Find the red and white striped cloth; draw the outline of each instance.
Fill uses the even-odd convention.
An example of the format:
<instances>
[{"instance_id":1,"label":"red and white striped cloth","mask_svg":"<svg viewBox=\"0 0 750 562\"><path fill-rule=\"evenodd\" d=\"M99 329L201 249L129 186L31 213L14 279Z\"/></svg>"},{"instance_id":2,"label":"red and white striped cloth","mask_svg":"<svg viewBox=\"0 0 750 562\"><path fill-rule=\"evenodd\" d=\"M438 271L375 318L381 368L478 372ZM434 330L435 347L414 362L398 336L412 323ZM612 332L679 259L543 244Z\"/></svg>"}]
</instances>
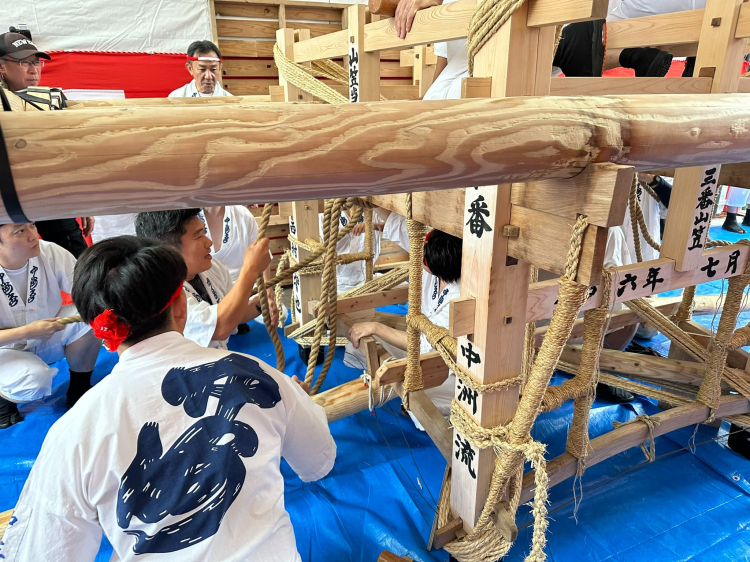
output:
<instances>
[{"instance_id":1,"label":"red and white striped cloth","mask_svg":"<svg viewBox=\"0 0 750 562\"><path fill-rule=\"evenodd\" d=\"M83 0L76 2L57 0L14 0L0 3L0 23L4 31L11 25L27 24L37 46L51 55L52 61L45 64L40 85L62 87L70 99L110 98L163 97L192 79L184 67L186 49L192 41L211 39L211 17L206 0L130 0L126 2L112 2L108 0Z\"/></svg>"}]
</instances>

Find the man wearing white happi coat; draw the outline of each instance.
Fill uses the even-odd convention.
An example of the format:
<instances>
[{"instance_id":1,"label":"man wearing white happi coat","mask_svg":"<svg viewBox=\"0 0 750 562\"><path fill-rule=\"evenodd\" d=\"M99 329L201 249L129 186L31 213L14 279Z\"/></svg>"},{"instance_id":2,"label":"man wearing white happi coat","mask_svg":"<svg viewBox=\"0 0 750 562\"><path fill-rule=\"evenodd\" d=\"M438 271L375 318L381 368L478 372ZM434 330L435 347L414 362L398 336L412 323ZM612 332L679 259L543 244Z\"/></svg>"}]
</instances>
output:
<instances>
[{"instance_id":1,"label":"man wearing white happi coat","mask_svg":"<svg viewBox=\"0 0 750 562\"><path fill-rule=\"evenodd\" d=\"M366 280L366 264L364 259L350 263L337 265L336 269L338 293L342 293L363 285ZM336 255L355 254L365 252L365 236L364 232L365 224L364 213L360 218L358 224L346 235L339 240L336 246ZM373 220L373 262L379 258L382 223L376 224ZM347 226L350 220L349 210L341 210L339 230ZM319 228L321 240L324 240L324 216L321 212L319 216Z\"/></svg>"},{"instance_id":2,"label":"man wearing white happi coat","mask_svg":"<svg viewBox=\"0 0 750 562\"><path fill-rule=\"evenodd\" d=\"M67 396L68 403L72 405L90 388L90 379L101 344L87 325L80 323L61 324L55 319L76 314L74 306L62 306L61 291L71 292L75 260L71 253L56 244L39 240L34 223L0 225L0 430L23 421L16 404L37 400L50 395L52 380L58 370L48 365L65 357L69 363L71 380Z\"/></svg>"},{"instance_id":3,"label":"man wearing white happi coat","mask_svg":"<svg viewBox=\"0 0 750 562\"><path fill-rule=\"evenodd\" d=\"M257 295L251 298L255 282L269 264L268 239L263 239L245 249L244 262L237 280L234 284L226 267L212 257L212 240L207 236L205 225L199 216L200 208L187 210L141 213L135 218L137 236L156 238L180 252L188 268L188 276L184 283L188 305L188 318L184 333L187 338L204 347L226 349L229 336L235 333L238 325L250 321L261 313Z\"/></svg>"},{"instance_id":4,"label":"man wearing white happi coat","mask_svg":"<svg viewBox=\"0 0 750 562\"><path fill-rule=\"evenodd\" d=\"M222 63L221 54L217 46L210 41L195 41L188 46L187 55L188 60L185 65L188 72L193 78L191 82L171 92L168 97L218 97L233 96L228 91L224 90L218 82L222 72Z\"/></svg>"},{"instance_id":5,"label":"man wearing white happi coat","mask_svg":"<svg viewBox=\"0 0 750 562\"><path fill-rule=\"evenodd\" d=\"M187 299L181 284L186 275L185 261L174 249L152 240L127 236L107 240L86 250L77 267L73 298L83 317L121 358L111 374L50 429L0 544L2 562L94 562L104 533L114 550L111 560L167 562L204 561L300 562L291 521L284 505L284 479L279 468L282 456L305 483L322 478L333 468L336 452L324 409L312 401L301 385L252 356L198 346L181 335L188 319Z\"/></svg>"},{"instance_id":6,"label":"man wearing white happi coat","mask_svg":"<svg viewBox=\"0 0 750 562\"><path fill-rule=\"evenodd\" d=\"M425 242L425 267L422 274L422 313L435 325L445 328L449 328L450 312L450 301L460 298L460 280L462 253L462 240L437 230L433 230L427 234ZM355 323L351 328L348 335L356 349L362 337L373 336L377 338L391 355L398 358L406 357L406 332L375 322ZM385 222L383 229L383 237L396 243L405 250L409 251L409 238L406 226L406 219L402 216L376 207L376 212ZM455 392L455 375L451 372L446 381L440 386L424 391L444 416L449 416L451 403ZM434 350L423 333L420 340L420 353L424 354ZM431 244L436 248L435 254L440 256L440 271L437 270L437 264L430 265L429 255L432 251Z\"/></svg>"}]
</instances>

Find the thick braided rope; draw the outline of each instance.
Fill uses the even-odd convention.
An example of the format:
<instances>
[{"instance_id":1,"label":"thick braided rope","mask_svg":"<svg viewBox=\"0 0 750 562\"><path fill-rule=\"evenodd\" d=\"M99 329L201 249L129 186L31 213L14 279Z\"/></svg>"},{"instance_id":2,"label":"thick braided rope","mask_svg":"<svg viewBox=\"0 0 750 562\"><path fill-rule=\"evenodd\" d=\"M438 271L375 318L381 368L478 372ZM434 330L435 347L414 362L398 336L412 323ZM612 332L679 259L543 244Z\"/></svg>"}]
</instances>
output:
<instances>
[{"instance_id":1,"label":"thick braided rope","mask_svg":"<svg viewBox=\"0 0 750 562\"><path fill-rule=\"evenodd\" d=\"M342 199L326 201L324 213L325 241L326 251L324 259L325 267L322 282L321 297L319 301L319 311L316 321L316 327L307 368L306 382L312 386L311 395L320 388L330 366L335 348L336 328L329 329L329 342L332 337L333 342L327 351L323 367L314 386L312 382L323 333L327 326L327 320L331 317L335 318L335 307L337 299L336 293L337 281L335 268L336 246L340 214L343 203ZM333 291L333 299L331 299L331 291ZM321 313L326 310L326 314Z\"/></svg>"},{"instance_id":2,"label":"thick braided rope","mask_svg":"<svg viewBox=\"0 0 750 562\"><path fill-rule=\"evenodd\" d=\"M695 304L696 285L684 288L681 301L678 309L672 317L673 322L678 325L682 322L685 322L691 320Z\"/></svg>"},{"instance_id":3,"label":"thick braided rope","mask_svg":"<svg viewBox=\"0 0 750 562\"><path fill-rule=\"evenodd\" d=\"M651 247L658 251L660 250L660 245L651 237L647 227L640 202L637 196L637 190L639 183L636 173L634 174L629 201L630 216L637 262L643 262L640 237L642 236Z\"/></svg>"},{"instance_id":4,"label":"thick braided rope","mask_svg":"<svg viewBox=\"0 0 750 562\"><path fill-rule=\"evenodd\" d=\"M268 300L267 288L264 279L263 271L261 272L256 282L256 287L261 309L264 324L275 349L277 361L276 369L283 372L285 368L285 357L283 347L277 331L272 325ZM259 226L257 241L266 237L266 233L273 209L273 204L265 204ZM277 301L277 306L278 304L282 301Z\"/></svg>"},{"instance_id":5,"label":"thick braided rope","mask_svg":"<svg viewBox=\"0 0 750 562\"><path fill-rule=\"evenodd\" d=\"M470 77L474 75L474 58L479 51L513 14L524 4L525 0L498 0L494 2L490 1L482 2L474 13L469 25L467 41L469 72Z\"/></svg>"},{"instance_id":6,"label":"thick braided rope","mask_svg":"<svg viewBox=\"0 0 750 562\"><path fill-rule=\"evenodd\" d=\"M414 323L413 319L421 314L423 252L426 227L413 219L412 194L408 193L406 197L406 220L410 246L407 327L407 363L404 378L403 388L405 393L404 398L404 406L409 409L409 393L423 388L423 380L420 362L420 330Z\"/></svg>"},{"instance_id":7,"label":"thick braided rope","mask_svg":"<svg viewBox=\"0 0 750 562\"><path fill-rule=\"evenodd\" d=\"M83 321L80 315L72 315L74 316L63 317L56 320L56 322L57 322L64 325L83 322Z\"/></svg>"},{"instance_id":8,"label":"thick braided rope","mask_svg":"<svg viewBox=\"0 0 750 562\"><path fill-rule=\"evenodd\" d=\"M718 408L721 395L721 381L728 353L731 347L730 341L733 335L746 286L750 283L750 276L746 273L729 279L727 292L716 334L712 342L708 355L705 377L698 393L697 400L709 406L710 410L709 422L713 420L715 410Z\"/></svg>"},{"instance_id":9,"label":"thick braided rope","mask_svg":"<svg viewBox=\"0 0 750 562\"><path fill-rule=\"evenodd\" d=\"M612 421L613 429L634 423L641 422L645 423L648 426L649 434L650 448L646 447L645 443L641 443L641 448L648 461L652 462L656 459L655 450L654 428L660 423L658 421L645 414L641 414L632 420L625 422Z\"/></svg>"},{"instance_id":10,"label":"thick braided rope","mask_svg":"<svg viewBox=\"0 0 750 562\"><path fill-rule=\"evenodd\" d=\"M708 237L706 239L705 246L706 248L723 247L727 246L732 245L732 242L727 241L723 240L714 240ZM742 241L738 242L742 244Z\"/></svg>"},{"instance_id":11,"label":"thick braided rope","mask_svg":"<svg viewBox=\"0 0 750 562\"><path fill-rule=\"evenodd\" d=\"M288 58L283 53L276 42L273 49L274 60L279 72L280 77L290 83L330 104L344 104L350 102L346 97L314 77L301 66Z\"/></svg>"},{"instance_id":12,"label":"thick braided rope","mask_svg":"<svg viewBox=\"0 0 750 562\"><path fill-rule=\"evenodd\" d=\"M655 325L658 330L694 358L703 363L708 363L708 351L683 330L676 325L644 299L635 299L624 304L641 317ZM732 370L723 366L723 377L739 392L744 396L750 399L750 383Z\"/></svg>"},{"instance_id":13,"label":"thick braided rope","mask_svg":"<svg viewBox=\"0 0 750 562\"><path fill-rule=\"evenodd\" d=\"M546 334L525 387L517 412L508 427L489 429L481 428L454 400L451 413L451 424L471 442L474 438L478 444L489 437L497 454L487 499L473 532L449 544L444 548L460 561L479 560L493 561L508 552L510 543L499 530L493 519L505 491L513 484L510 496L515 498L519 470L527 459L535 468L536 487L532 510L534 521L531 549L526 561L545 561L546 528L548 524L546 503L548 482L543 445L531 440L530 431L539 412L546 389L579 312L588 297L588 287L564 277L560 281L559 299ZM586 216L580 216L576 221L569 255L565 270L572 279L576 276L582 237L587 223Z\"/></svg>"},{"instance_id":14,"label":"thick braided rope","mask_svg":"<svg viewBox=\"0 0 750 562\"><path fill-rule=\"evenodd\" d=\"M324 274L330 276L328 287L328 312L326 320L329 336L328 344L325 359L314 385L311 389L311 395L317 394L321 387L333 362L337 340L337 309L338 293L336 267L336 246L339 227L339 219L344 201L340 199L335 202L332 209L331 223L328 236L330 241L328 251L326 255L327 262Z\"/></svg>"},{"instance_id":15,"label":"thick braided rope","mask_svg":"<svg viewBox=\"0 0 750 562\"><path fill-rule=\"evenodd\" d=\"M365 256L366 282L373 280L374 268L374 253L373 240L374 236L373 229L373 208L367 208L364 210L365 220L365 248L364 252Z\"/></svg>"},{"instance_id":16,"label":"thick braided rope","mask_svg":"<svg viewBox=\"0 0 750 562\"><path fill-rule=\"evenodd\" d=\"M649 184L645 182L640 182L642 187L656 202L661 204L662 202L659 196ZM635 174L636 179L637 181L637 174Z\"/></svg>"}]
</instances>

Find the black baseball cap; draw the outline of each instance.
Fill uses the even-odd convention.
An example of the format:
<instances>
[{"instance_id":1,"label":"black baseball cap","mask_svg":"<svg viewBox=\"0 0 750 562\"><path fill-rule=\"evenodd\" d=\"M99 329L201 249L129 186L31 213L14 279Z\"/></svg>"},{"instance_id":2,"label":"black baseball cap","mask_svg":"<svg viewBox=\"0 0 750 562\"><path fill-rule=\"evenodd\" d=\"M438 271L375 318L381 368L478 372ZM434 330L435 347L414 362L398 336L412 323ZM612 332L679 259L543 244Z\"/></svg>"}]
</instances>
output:
<instances>
[{"instance_id":1,"label":"black baseball cap","mask_svg":"<svg viewBox=\"0 0 750 562\"><path fill-rule=\"evenodd\" d=\"M52 60L49 55L37 49L33 42L25 36L19 33L6 32L0 35L0 57L10 57L17 60L21 60L34 55L47 60Z\"/></svg>"}]
</instances>

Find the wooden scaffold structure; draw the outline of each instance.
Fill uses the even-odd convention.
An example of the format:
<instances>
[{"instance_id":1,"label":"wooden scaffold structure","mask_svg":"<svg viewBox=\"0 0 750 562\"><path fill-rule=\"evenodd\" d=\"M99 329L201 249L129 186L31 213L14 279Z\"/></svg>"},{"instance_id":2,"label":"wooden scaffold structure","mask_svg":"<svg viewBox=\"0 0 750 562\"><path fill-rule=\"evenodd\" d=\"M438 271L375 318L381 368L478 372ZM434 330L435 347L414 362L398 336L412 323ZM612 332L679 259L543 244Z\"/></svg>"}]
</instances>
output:
<instances>
[{"instance_id":1,"label":"wooden scaffold structure","mask_svg":"<svg viewBox=\"0 0 750 562\"><path fill-rule=\"evenodd\" d=\"M607 0L530 0L523 2L461 0L418 12L406 40L397 38L393 17L350 6L343 30L313 38L305 30L279 29L275 51L281 87L269 97L283 102L237 98L185 103L83 104L74 111L0 113L0 127L7 156L1 222L225 204L292 201L291 251L272 281L258 280L258 291L294 275L295 326L313 346L307 377L312 382L317 351L327 334L329 367L338 326L371 317L408 330L408 358L390 361L373 339L364 342L370 388L358 380L316 395L332 421L372 406L396 392L419 420L450 464L431 543L462 560L496 560L508 551L516 536L515 512L521 502L532 501L535 526L529 560L544 560L547 489L620 452L649 441L672 430L718 418L750 427L750 378L744 345L750 343L750 326L734 330L750 275L749 245L718 243L707 238L710 216L720 183L750 187L750 97L750 78L739 77L750 31L750 9L740 0L707 0L706 9L609 23L607 49L657 45L697 57L693 78L550 78L558 25L605 17ZM339 232L338 213L347 204L372 221L372 204L407 217L411 246L409 268L395 269L386 282L373 279L370 264L365 289L337 296L335 242L356 220ZM472 76L464 80L462 101L379 101L379 51L410 47L421 90L430 82L426 44L468 37ZM603 270L607 228L621 225L629 205L637 234L641 229L637 202L632 202L637 171L672 170L674 190L659 259ZM420 311L422 249L425 224L463 238L461 298L451 303L451 328L432 326ZM672 407L589 440L587 423L597 380L667 402ZM652 323L673 342L669 360L601 350L606 332L642 320ZM544 447L529 436L537 415L573 400L574 412L565 454L547 462ZM695 300L695 285L718 278L730 280L716 334L691 321L692 311L717 305ZM451 369L458 381L449 424L422 392L445 381ZM407 319L375 313L374 307L409 301ZM556 366L576 375L560 387L547 386ZM348 98L313 77L347 82ZM318 238L318 199L325 199L325 237ZM654 294L685 287L682 299L649 299ZM419 355L419 336L424 332L436 351ZM536 282L537 267L558 274L558 280ZM365 253L348 258L372 261L371 238ZM582 347L566 345L570 337L584 336ZM271 210L267 205L260 225L264 233ZM345 56L344 68L329 62ZM534 469L523 475L526 460ZM617 302L628 308L612 312Z\"/></svg>"}]
</instances>

